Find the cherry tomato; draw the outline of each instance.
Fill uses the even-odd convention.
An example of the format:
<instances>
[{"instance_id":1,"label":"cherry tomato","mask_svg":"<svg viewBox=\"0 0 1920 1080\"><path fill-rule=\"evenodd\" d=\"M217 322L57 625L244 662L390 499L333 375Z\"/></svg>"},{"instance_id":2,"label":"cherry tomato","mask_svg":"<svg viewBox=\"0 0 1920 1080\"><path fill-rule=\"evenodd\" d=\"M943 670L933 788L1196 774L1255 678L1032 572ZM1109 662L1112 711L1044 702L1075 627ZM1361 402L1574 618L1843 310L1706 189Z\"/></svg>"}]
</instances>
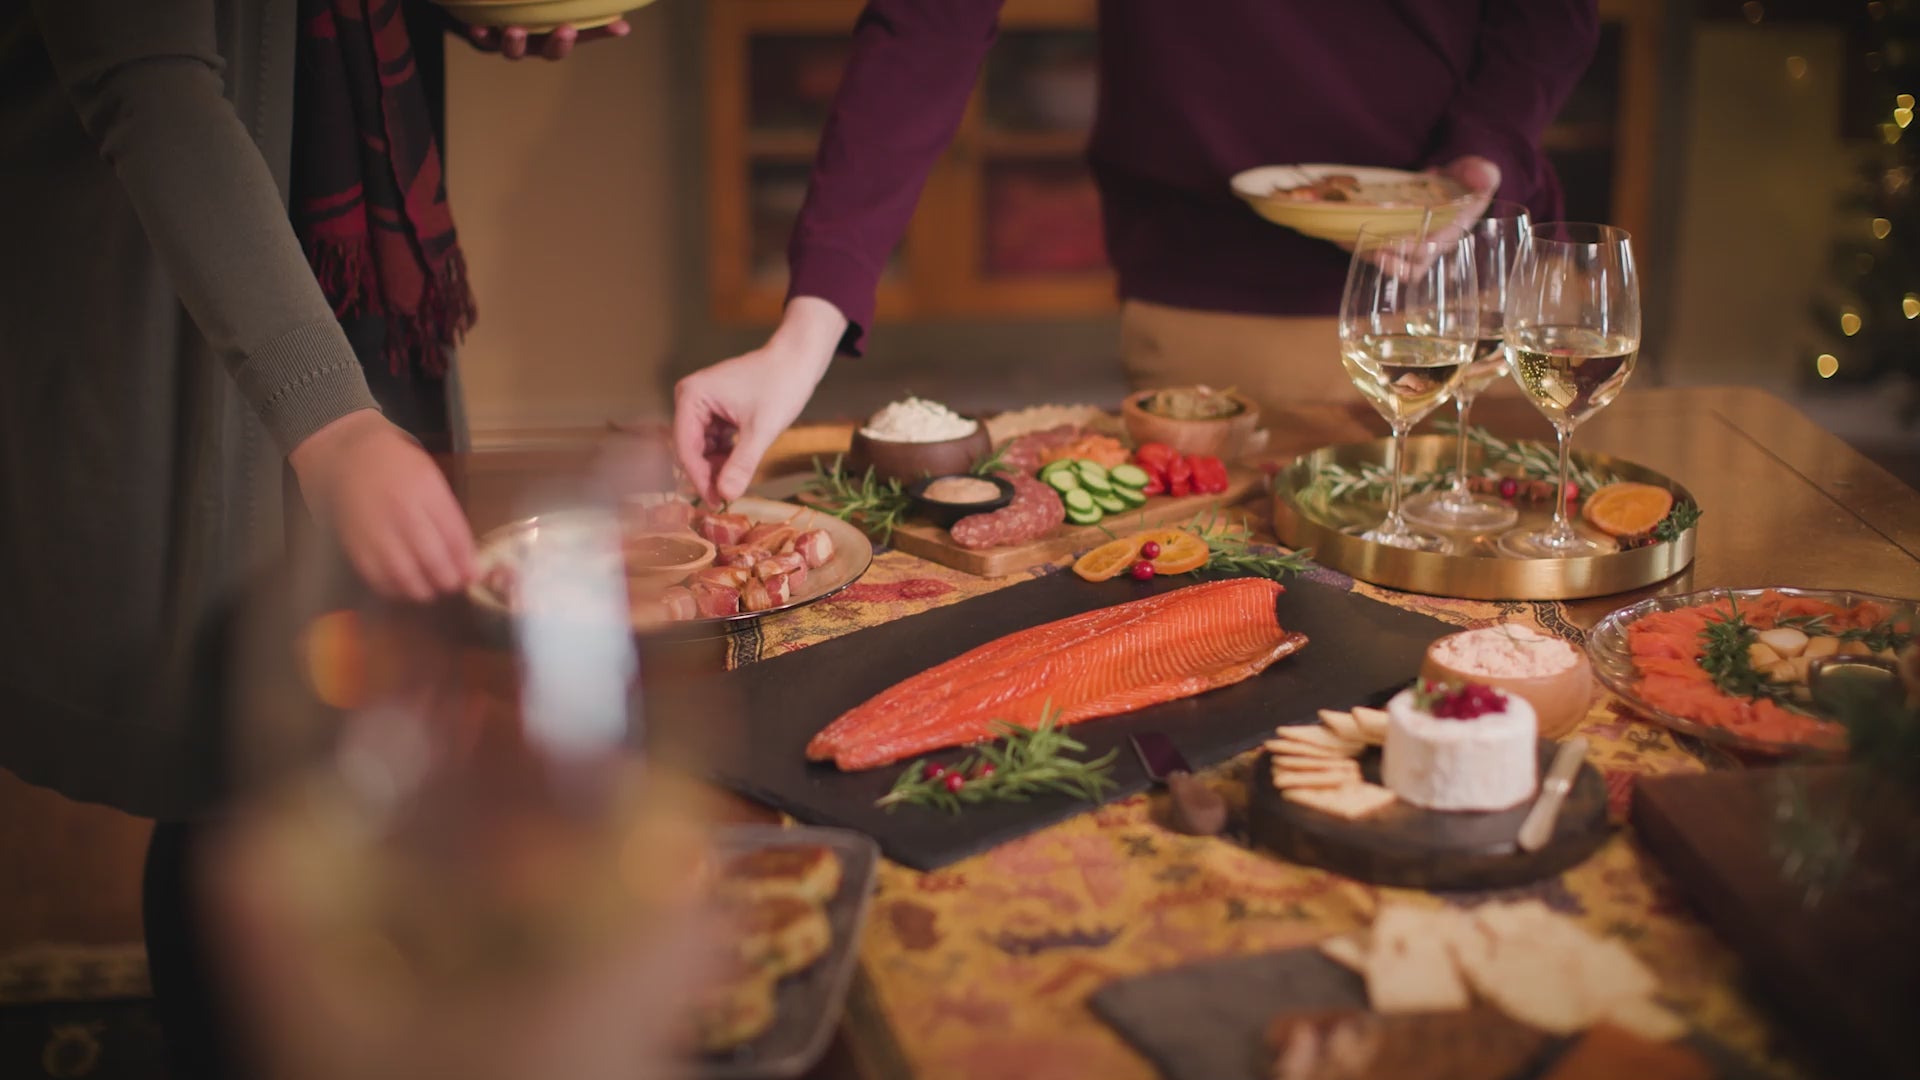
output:
<instances>
[{"instance_id":1,"label":"cherry tomato","mask_svg":"<svg viewBox=\"0 0 1920 1080\"><path fill-rule=\"evenodd\" d=\"M1502 499L1510 500L1516 497L1519 487L1517 480L1511 477L1501 479L1499 483L1499 494Z\"/></svg>"},{"instance_id":2,"label":"cherry tomato","mask_svg":"<svg viewBox=\"0 0 1920 1080\"><path fill-rule=\"evenodd\" d=\"M975 769L972 779L981 780L991 777L995 772L995 767L989 762L983 762Z\"/></svg>"},{"instance_id":3,"label":"cherry tomato","mask_svg":"<svg viewBox=\"0 0 1920 1080\"><path fill-rule=\"evenodd\" d=\"M1145 559L1135 563L1131 569L1131 576L1138 581L1146 581L1152 579L1155 574L1153 564Z\"/></svg>"},{"instance_id":4,"label":"cherry tomato","mask_svg":"<svg viewBox=\"0 0 1920 1080\"><path fill-rule=\"evenodd\" d=\"M1162 494L1167 491L1167 478L1164 469L1143 463L1138 466L1148 475L1148 484L1143 488L1142 493L1149 496Z\"/></svg>"},{"instance_id":5,"label":"cherry tomato","mask_svg":"<svg viewBox=\"0 0 1920 1080\"><path fill-rule=\"evenodd\" d=\"M1145 469L1165 471L1173 460L1180 457L1169 445L1155 442L1141 444L1134 453L1134 461Z\"/></svg>"},{"instance_id":6,"label":"cherry tomato","mask_svg":"<svg viewBox=\"0 0 1920 1080\"><path fill-rule=\"evenodd\" d=\"M951 772L946 774L944 785L947 792L954 794L960 793L965 784L964 778L958 772Z\"/></svg>"},{"instance_id":7,"label":"cherry tomato","mask_svg":"<svg viewBox=\"0 0 1920 1080\"><path fill-rule=\"evenodd\" d=\"M1167 466L1167 481L1168 493L1175 497L1182 497L1192 493L1192 469L1187 459L1183 457L1175 457Z\"/></svg>"},{"instance_id":8,"label":"cherry tomato","mask_svg":"<svg viewBox=\"0 0 1920 1080\"><path fill-rule=\"evenodd\" d=\"M936 780L947 773L947 769L938 763L929 761L925 765L923 769L924 778L928 780Z\"/></svg>"},{"instance_id":9,"label":"cherry tomato","mask_svg":"<svg viewBox=\"0 0 1920 1080\"><path fill-rule=\"evenodd\" d=\"M1213 494L1226 491L1229 485L1229 477L1225 464L1217 457L1202 455L1194 455L1189 460L1193 487L1196 492Z\"/></svg>"},{"instance_id":10,"label":"cherry tomato","mask_svg":"<svg viewBox=\"0 0 1920 1080\"><path fill-rule=\"evenodd\" d=\"M1146 560L1151 560L1158 557L1161 553L1161 545L1155 541L1150 540L1143 543L1139 554Z\"/></svg>"}]
</instances>

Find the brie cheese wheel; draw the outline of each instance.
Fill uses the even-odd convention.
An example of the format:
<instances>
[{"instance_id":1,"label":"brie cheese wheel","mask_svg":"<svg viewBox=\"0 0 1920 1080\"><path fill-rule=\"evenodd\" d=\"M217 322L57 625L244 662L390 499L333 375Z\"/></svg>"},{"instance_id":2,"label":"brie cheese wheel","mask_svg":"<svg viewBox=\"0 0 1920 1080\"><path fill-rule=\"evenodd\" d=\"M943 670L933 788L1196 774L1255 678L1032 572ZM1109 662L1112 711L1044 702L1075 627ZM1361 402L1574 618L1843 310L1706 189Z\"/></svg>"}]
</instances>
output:
<instances>
[{"instance_id":1,"label":"brie cheese wheel","mask_svg":"<svg viewBox=\"0 0 1920 1080\"><path fill-rule=\"evenodd\" d=\"M1389 722L1383 750L1382 777L1384 785L1404 802L1428 809L1448 811L1490 811L1510 808L1532 797L1537 787L1537 725L1535 711L1525 699L1504 692L1505 709L1470 719L1440 719L1418 706L1412 688L1397 694L1388 704Z\"/></svg>"}]
</instances>

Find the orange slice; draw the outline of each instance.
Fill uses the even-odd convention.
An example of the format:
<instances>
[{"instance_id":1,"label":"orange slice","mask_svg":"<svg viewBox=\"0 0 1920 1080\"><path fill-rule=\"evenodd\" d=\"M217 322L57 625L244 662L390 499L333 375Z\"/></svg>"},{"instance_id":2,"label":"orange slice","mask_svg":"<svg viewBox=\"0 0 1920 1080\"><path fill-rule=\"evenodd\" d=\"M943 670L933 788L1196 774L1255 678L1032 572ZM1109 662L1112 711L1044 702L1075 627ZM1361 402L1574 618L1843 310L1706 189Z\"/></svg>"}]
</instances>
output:
<instances>
[{"instance_id":1,"label":"orange slice","mask_svg":"<svg viewBox=\"0 0 1920 1080\"><path fill-rule=\"evenodd\" d=\"M325 704L335 709L350 710L362 707L369 697L369 651L365 629L358 614L350 609L320 615L309 624L302 644L305 673L316 696Z\"/></svg>"},{"instance_id":2,"label":"orange slice","mask_svg":"<svg viewBox=\"0 0 1920 1080\"><path fill-rule=\"evenodd\" d=\"M1141 535L1141 542L1150 539L1160 544L1160 554L1151 561L1156 575L1188 573L1204 567L1210 558L1210 552L1205 542L1195 534L1181 530L1161 530Z\"/></svg>"},{"instance_id":3,"label":"orange slice","mask_svg":"<svg viewBox=\"0 0 1920 1080\"><path fill-rule=\"evenodd\" d=\"M1142 545L1150 534L1137 534L1132 536L1114 540L1089 551L1074 563L1073 569L1076 574L1086 580L1096 582L1109 580L1128 570L1139 558Z\"/></svg>"},{"instance_id":4,"label":"orange slice","mask_svg":"<svg viewBox=\"0 0 1920 1080\"><path fill-rule=\"evenodd\" d=\"M1601 487L1590 496L1583 509L1583 515L1588 522L1608 535L1618 537L1639 535L1650 530L1666 517L1672 508L1674 500L1672 493L1666 489L1643 483L1621 482Z\"/></svg>"}]
</instances>

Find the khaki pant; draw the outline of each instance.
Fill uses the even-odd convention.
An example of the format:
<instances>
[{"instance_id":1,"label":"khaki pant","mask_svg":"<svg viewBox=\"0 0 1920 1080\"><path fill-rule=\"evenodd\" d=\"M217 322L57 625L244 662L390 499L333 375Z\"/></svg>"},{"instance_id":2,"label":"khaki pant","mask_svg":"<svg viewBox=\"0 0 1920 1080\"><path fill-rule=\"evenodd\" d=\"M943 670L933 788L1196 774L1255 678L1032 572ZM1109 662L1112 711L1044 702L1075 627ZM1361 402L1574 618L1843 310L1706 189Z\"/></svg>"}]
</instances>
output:
<instances>
[{"instance_id":1,"label":"khaki pant","mask_svg":"<svg viewBox=\"0 0 1920 1080\"><path fill-rule=\"evenodd\" d=\"M1200 384L1223 389L1231 387L1254 399L1262 410L1262 426L1271 432L1267 452L1299 453L1328 444L1377 438L1386 433L1386 424L1352 386L1339 359L1337 320L1329 316L1265 316L1199 311L1129 299L1121 306L1121 358L1134 390ZM1506 389L1505 379L1488 392L1493 395Z\"/></svg>"}]
</instances>

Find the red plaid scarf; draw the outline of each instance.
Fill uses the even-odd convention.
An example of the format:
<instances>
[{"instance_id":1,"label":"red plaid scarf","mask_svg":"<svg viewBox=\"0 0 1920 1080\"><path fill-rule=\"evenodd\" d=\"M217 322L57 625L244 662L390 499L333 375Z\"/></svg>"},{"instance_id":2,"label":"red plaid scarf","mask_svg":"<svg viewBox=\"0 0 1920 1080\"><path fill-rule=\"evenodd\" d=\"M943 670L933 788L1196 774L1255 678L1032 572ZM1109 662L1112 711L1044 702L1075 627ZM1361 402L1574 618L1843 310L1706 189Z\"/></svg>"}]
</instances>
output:
<instances>
[{"instance_id":1,"label":"red plaid scarf","mask_svg":"<svg viewBox=\"0 0 1920 1080\"><path fill-rule=\"evenodd\" d=\"M404 374L410 357L417 357L427 375L445 375L448 352L474 322L476 311L446 198L441 163L400 0L301 0L295 133L294 222L305 251L337 317L376 316L387 321L387 357L395 374Z\"/></svg>"}]
</instances>

